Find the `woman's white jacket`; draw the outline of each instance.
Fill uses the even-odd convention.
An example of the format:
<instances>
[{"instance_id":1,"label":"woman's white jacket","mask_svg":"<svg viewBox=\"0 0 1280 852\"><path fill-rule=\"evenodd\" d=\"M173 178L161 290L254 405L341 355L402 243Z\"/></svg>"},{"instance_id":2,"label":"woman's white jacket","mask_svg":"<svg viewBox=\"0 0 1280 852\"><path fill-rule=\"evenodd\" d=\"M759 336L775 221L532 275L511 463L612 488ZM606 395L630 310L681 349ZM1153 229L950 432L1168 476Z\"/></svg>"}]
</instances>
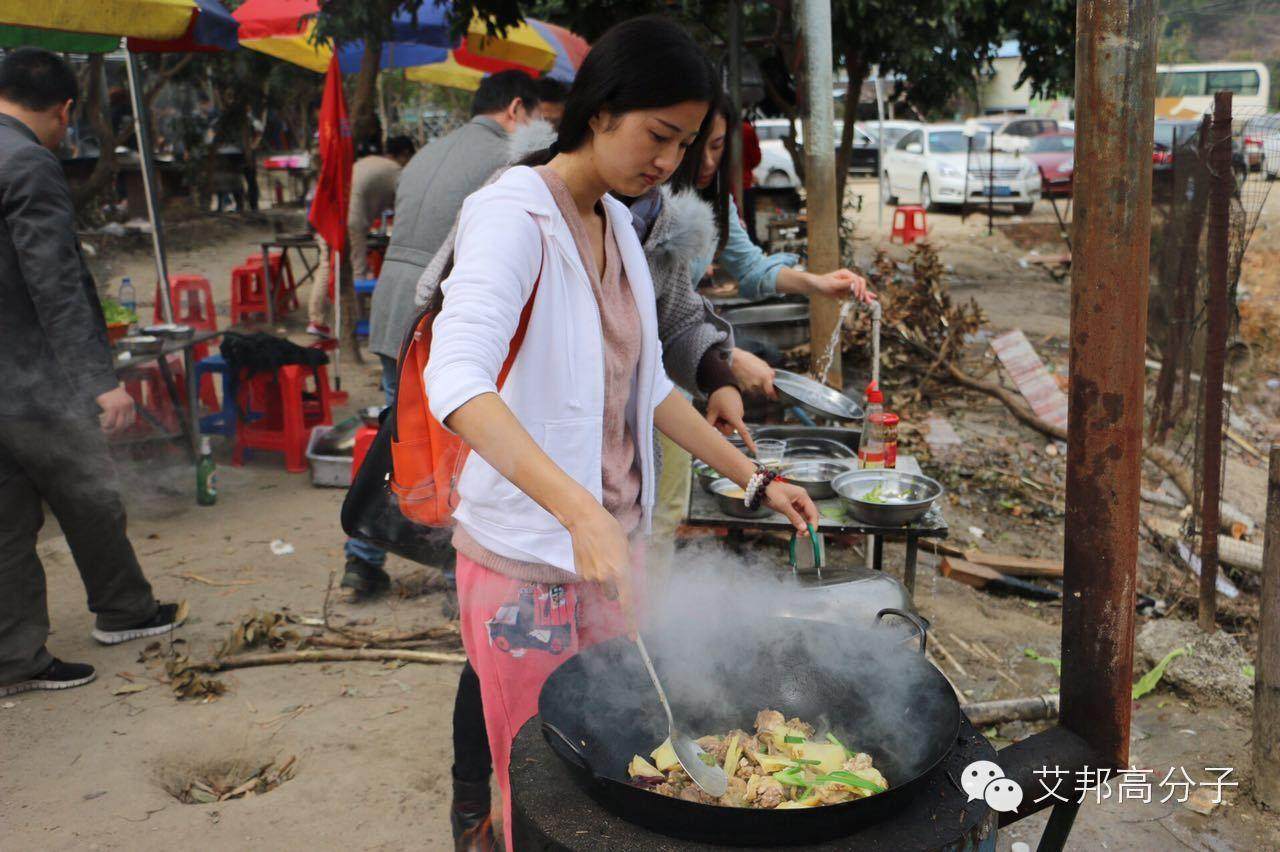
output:
<instances>
[{"instance_id":1,"label":"woman's white jacket","mask_svg":"<svg viewBox=\"0 0 1280 852\"><path fill-rule=\"evenodd\" d=\"M432 413L442 424L459 407L479 395L497 391L496 380L536 280L540 281L526 336L499 395L539 446L573 479L601 499L604 388L602 328L598 305L570 229L543 179L528 167L513 167L494 183L469 196L460 213L452 271L442 284L444 304L434 323L432 346L424 379ZM453 516L479 544L502 556L575 571L571 535L558 521L472 452L459 481L460 502ZM633 377L626 416L636 444L642 478L643 527L647 532L656 491L652 412L674 389L663 368L652 279L627 206L606 195L602 201L641 321L642 343L637 374Z\"/></svg>"}]
</instances>

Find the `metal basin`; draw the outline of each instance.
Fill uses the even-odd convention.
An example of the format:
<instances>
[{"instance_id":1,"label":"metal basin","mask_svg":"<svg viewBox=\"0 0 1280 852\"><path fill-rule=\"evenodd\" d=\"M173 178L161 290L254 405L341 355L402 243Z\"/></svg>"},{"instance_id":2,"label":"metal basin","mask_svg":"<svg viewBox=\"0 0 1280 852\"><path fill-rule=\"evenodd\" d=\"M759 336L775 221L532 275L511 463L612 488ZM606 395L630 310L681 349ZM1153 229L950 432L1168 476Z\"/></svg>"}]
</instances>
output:
<instances>
[{"instance_id":1,"label":"metal basin","mask_svg":"<svg viewBox=\"0 0 1280 852\"><path fill-rule=\"evenodd\" d=\"M810 336L809 320L810 310L808 304L766 304L724 310L720 315L733 326L735 335L764 342L782 350L790 349L809 342Z\"/></svg>"},{"instance_id":2,"label":"metal basin","mask_svg":"<svg viewBox=\"0 0 1280 852\"><path fill-rule=\"evenodd\" d=\"M856 402L844 394L808 377L778 369L775 374L774 385L780 397L788 404L801 406L819 417L844 421L858 421L864 419L864 412Z\"/></svg>"},{"instance_id":3,"label":"metal basin","mask_svg":"<svg viewBox=\"0 0 1280 852\"><path fill-rule=\"evenodd\" d=\"M731 480L722 478L716 480L711 484L710 491L715 496L719 508L724 514L734 517L746 519L757 519L765 517L771 514L772 510L762 502L758 508L753 511L748 509L743 502L742 489Z\"/></svg>"},{"instance_id":4,"label":"metal basin","mask_svg":"<svg viewBox=\"0 0 1280 852\"><path fill-rule=\"evenodd\" d=\"M850 458L843 461L816 459L807 460L785 461L781 469L781 474L788 482L804 489L813 500L829 499L837 496L831 483L835 478L851 470L854 461Z\"/></svg>"},{"instance_id":5,"label":"metal basin","mask_svg":"<svg viewBox=\"0 0 1280 852\"><path fill-rule=\"evenodd\" d=\"M707 493L714 494L711 488L712 484L722 478L718 472L699 461L694 460L693 465L693 472L701 488Z\"/></svg>"},{"instance_id":6,"label":"metal basin","mask_svg":"<svg viewBox=\"0 0 1280 852\"><path fill-rule=\"evenodd\" d=\"M831 484L846 509L854 518L865 524L890 527L907 525L923 516L943 493L943 487L933 478L890 469L852 470L835 478ZM886 502L864 499L878 488Z\"/></svg>"},{"instance_id":7,"label":"metal basin","mask_svg":"<svg viewBox=\"0 0 1280 852\"><path fill-rule=\"evenodd\" d=\"M789 461L812 460L829 460L852 459L856 458L856 452L844 443L834 439L802 437L803 438L788 438L786 456Z\"/></svg>"}]
</instances>

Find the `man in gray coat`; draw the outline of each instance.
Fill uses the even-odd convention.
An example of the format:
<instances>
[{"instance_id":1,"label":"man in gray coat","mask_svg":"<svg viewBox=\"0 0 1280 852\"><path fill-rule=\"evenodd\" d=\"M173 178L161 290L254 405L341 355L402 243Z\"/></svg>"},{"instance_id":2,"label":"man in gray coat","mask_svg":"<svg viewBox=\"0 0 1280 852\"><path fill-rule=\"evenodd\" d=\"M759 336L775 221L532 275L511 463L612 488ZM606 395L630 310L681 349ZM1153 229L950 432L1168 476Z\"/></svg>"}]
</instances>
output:
<instances>
[{"instance_id":1,"label":"man in gray coat","mask_svg":"<svg viewBox=\"0 0 1280 852\"><path fill-rule=\"evenodd\" d=\"M100 302L77 242L71 194L55 154L64 138L78 87L73 72L56 53L21 47L0 60L0 697L28 690L58 690L81 685L95 678L92 665L60 662L44 647L49 630L44 569L35 548L46 502L56 516L87 591L89 609L96 614L95 640L106 645L169 632L175 625L177 605L156 602L126 534L125 511L117 489L104 434L126 429L134 420L133 402L116 377Z\"/></svg>"},{"instance_id":2,"label":"man in gray coat","mask_svg":"<svg viewBox=\"0 0 1280 852\"><path fill-rule=\"evenodd\" d=\"M522 72L511 70L487 76L473 96L471 121L418 151L401 173L395 198L395 225L372 300L369 347L383 362L384 387L389 399L394 398L395 365L403 340L419 310L415 303L415 293L420 275L449 235L465 197L481 187L494 171L507 163L509 136L518 127L539 116L539 93L534 80ZM389 588L389 576L384 572L385 552L366 542L350 538L345 547L347 562L341 585L365 596ZM441 535L442 558L449 555L447 530Z\"/></svg>"}]
</instances>

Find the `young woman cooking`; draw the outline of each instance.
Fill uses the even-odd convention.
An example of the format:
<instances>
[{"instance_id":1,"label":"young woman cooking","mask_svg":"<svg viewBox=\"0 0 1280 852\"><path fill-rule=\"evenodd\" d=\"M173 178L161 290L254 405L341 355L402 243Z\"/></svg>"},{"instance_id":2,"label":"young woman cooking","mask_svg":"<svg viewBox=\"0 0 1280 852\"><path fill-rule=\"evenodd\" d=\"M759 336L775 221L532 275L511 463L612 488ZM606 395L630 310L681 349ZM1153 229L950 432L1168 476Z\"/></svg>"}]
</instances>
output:
<instances>
[{"instance_id":1,"label":"young woman cooking","mask_svg":"<svg viewBox=\"0 0 1280 852\"><path fill-rule=\"evenodd\" d=\"M720 90L713 103L710 128L702 140L701 151L692 152L673 180L673 187L695 186L712 205L719 230L719 242L713 254L698 259L693 270L694 281L700 280L714 260L738 282L740 294L745 299L758 300L780 293L817 295L840 299L850 296L865 303L875 300L864 278L844 268L822 274L796 269L799 256L789 253L766 254L748 238L731 193L731 175L724 154L731 109L727 96ZM757 392L773 397L773 370L758 357L738 349L733 355L733 371L743 392Z\"/></svg>"},{"instance_id":2,"label":"young woman cooking","mask_svg":"<svg viewBox=\"0 0 1280 852\"><path fill-rule=\"evenodd\" d=\"M452 271L442 284L443 306L436 318L425 383L434 416L473 448L459 481L455 539L463 644L480 681L489 744L504 804L508 848L512 835L508 769L512 738L535 711L540 686L567 653L625 632L633 622L632 586L642 578L643 541L655 490L653 436L656 428L791 520L799 532L818 521L817 510L801 489L772 479L729 444L673 387L662 368L652 279L626 207L608 193L635 197L668 179L699 132L716 88L714 73L684 30L660 18L640 18L616 26L597 41L579 71L547 166L517 167L468 199L460 215ZM526 335L501 390L496 380L526 304L533 299Z\"/></svg>"}]
</instances>

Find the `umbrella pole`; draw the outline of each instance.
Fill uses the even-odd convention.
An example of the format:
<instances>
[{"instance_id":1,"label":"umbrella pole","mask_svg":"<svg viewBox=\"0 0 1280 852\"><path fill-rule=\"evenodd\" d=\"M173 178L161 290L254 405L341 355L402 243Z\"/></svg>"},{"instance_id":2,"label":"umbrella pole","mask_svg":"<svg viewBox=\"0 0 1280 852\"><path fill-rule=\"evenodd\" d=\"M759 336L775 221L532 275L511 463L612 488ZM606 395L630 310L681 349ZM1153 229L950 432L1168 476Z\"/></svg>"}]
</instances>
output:
<instances>
[{"instance_id":1,"label":"umbrella pole","mask_svg":"<svg viewBox=\"0 0 1280 852\"><path fill-rule=\"evenodd\" d=\"M143 185L151 228L154 256L158 278L157 290L164 320L168 324L174 322L168 278L163 231L156 193L151 143L145 105L142 98L138 60L136 54L126 51L126 64Z\"/></svg>"}]
</instances>

